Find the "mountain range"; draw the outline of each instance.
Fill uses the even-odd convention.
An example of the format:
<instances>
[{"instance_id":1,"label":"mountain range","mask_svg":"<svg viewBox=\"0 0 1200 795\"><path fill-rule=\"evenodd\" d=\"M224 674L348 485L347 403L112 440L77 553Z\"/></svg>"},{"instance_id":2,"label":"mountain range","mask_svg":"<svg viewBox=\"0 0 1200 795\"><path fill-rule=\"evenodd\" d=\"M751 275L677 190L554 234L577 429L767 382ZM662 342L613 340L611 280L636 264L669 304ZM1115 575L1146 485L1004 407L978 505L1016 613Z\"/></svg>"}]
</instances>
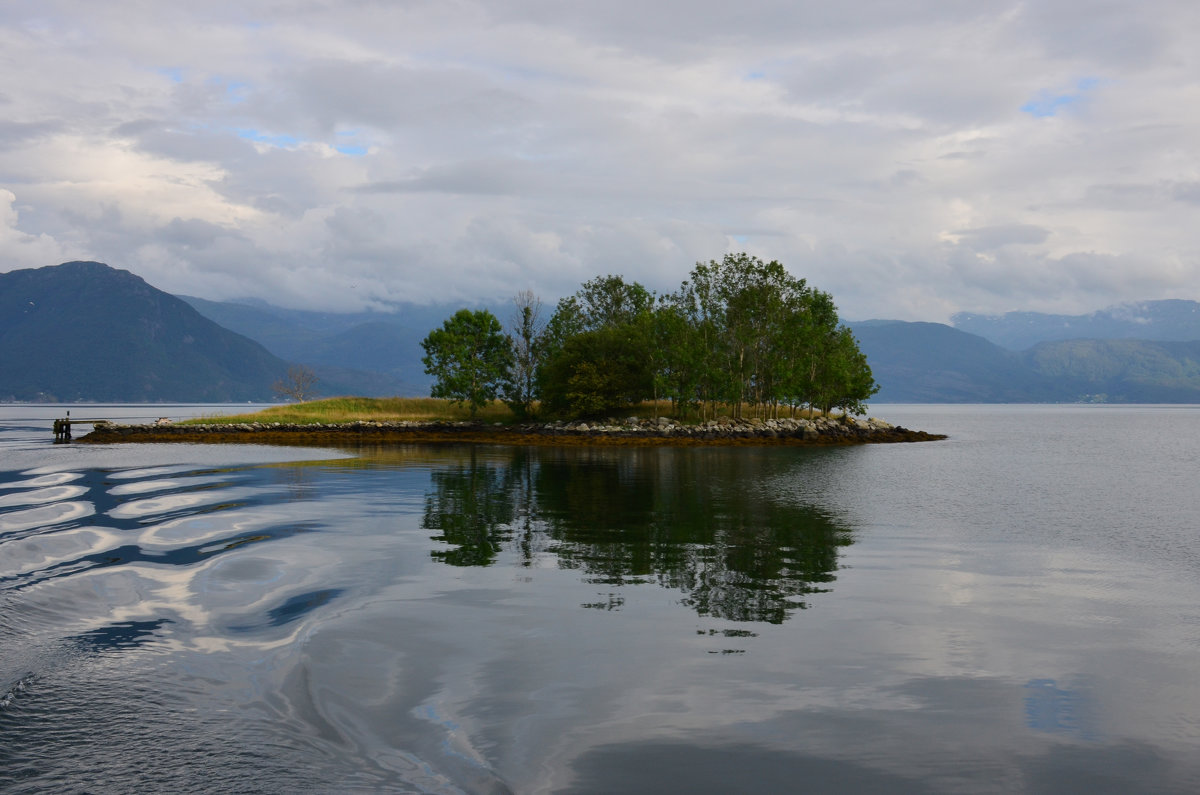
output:
<instances>
[{"instance_id":1,"label":"mountain range","mask_svg":"<svg viewBox=\"0 0 1200 795\"><path fill-rule=\"evenodd\" d=\"M290 362L306 365L318 375L320 394L428 395L430 382L422 367L420 341L459 306L397 305L392 312L327 313L281 308L258 301L219 302L161 292L133 274L94 262L72 262L50 267L0 273L0 401L44 401L215 402L276 400L272 386L286 375ZM875 320L850 323L882 389L871 402L1145 402L1200 403L1200 302L1173 300L1121 305L1087 315L1071 316L1023 312L997 316L958 314L952 324Z\"/></svg>"},{"instance_id":2,"label":"mountain range","mask_svg":"<svg viewBox=\"0 0 1200 795\"><path fill-rule=\"evenodd\" d=\"M980 315L960 312L952 317L954 328L978 335L1010 350L1024 350L1044 342L1090 339L1134 339L1156 341L1187 341L1200 340L1200 303L1187 300L1161 300L1122 304L1085 315L1063 315L1028 312L1012 312L1002 315Z\"/></svg>"},{"instance_id":3,"label":"mountain range","mask_svg":"<svg viewBox=\"0 0 1200 795\"><path fill-rule=\"evenodd\" d=\"M219 402L271 399L273 383L286 374L288 364L251 340L217 325L177 298L155 288L136 275L95 262L69 262L57 266L0 273L0 400L38 401Z\"/></svg>"},{"instance_id":4,"label":"mountain range","mask_svg":"<svg viewBox=\"0 0 1200 795\"><path fill-rule=\"evenodd\" d=\"M1133 339L1080 339L1040 342L1023 351L1009 350L985 338L944 324L891 321L870 321L850 324L881 388L871 402L1041 402L1200 403L1200 342Z\"/></svg>"}]
</instances>

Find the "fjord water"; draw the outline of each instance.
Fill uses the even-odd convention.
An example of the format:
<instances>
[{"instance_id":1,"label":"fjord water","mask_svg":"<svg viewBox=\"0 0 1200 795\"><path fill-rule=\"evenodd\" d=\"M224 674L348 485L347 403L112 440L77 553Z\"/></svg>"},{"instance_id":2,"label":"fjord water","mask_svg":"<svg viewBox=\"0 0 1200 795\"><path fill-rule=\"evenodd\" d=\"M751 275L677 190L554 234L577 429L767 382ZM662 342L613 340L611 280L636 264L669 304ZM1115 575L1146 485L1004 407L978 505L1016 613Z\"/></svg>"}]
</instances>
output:
<instances>
[{"instance_id":1,"label":"fjord water","mask_svg":"<svg viewBox=\"0 0 1200 795\"><path fill-rule=\"evenodd\" d=\"M738 792L1200 792L1200 454L1200 407L877 406L874 413L904 426L951 434L943 442L820 449L766 447L619 449L394 446L344 450L230 445L50 445L54 407L0 406L0 790L20 792ZM111 416L211 414L213 407L105 407Z\"/></svg>"}]
</instances>

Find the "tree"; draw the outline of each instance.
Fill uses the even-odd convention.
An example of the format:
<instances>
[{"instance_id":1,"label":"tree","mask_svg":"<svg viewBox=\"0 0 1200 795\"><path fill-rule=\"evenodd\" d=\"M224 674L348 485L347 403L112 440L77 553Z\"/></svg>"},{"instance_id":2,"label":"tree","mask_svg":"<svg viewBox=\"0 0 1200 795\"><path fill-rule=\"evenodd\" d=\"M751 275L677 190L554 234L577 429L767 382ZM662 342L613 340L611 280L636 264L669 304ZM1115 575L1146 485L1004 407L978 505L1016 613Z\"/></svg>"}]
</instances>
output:
<instances>
[{"instance_id":1,"label":"tree","mask_svg":"<svg viewBox=\"0 0 1200 795\"><path fill-rule=\"evenodd\" d=\"M653 310L654 295L638 282L627 283L619 274L590 279L573 295L560 300L545 327L542 339L542 362L552 359L563 347L568 339L584 332L627 325L641 321Z\"/></svg>"},{"instance_id":2,"label":"tree","mask_svg":"<svg viewBox=\"0 0 1200 795\"><path fill-rule=\"evenodd\" d=\"M542 392L543 405L552 414L579 416L599 416L621 410L647 397L653 391L653 375L646 352L648 341L642 327L635 325L605 327L580 333L568 339L561 350L546 362L542 372L543 381Z\"/></svg>"},{"instance_id":3,"label":"tree","mask_svg":"<svg viewBox=\"0 0 1200 795\"><path fill-rule=\"evenodd\" d=\"M727 254L722 261L699 262L677 292L659 297L638 284L613 275L588 280L574 295L560 300L541 337L536 380L543 406L552 414L595 415L612 412L646 399L670 398L677 414L698 408L704 417L724 409L739 417L747 410L758 416L777 416L781 406L810 405L860 414L877 387L855 339L840 323L831 296L809 287L804 279L792 276L782 264L744 254Z\"/></svg>"},{"instance_id":4,"label":"tree","mask_svg":"<svg viewBox=\"0 0 1200 795\"><path fill-rule=\"evenodd\" d=\"M852 332L846 326L840 326L830 337L819 372L815 401L824 412L828 413L833 409L841 409L843 413L866 414L865 401L879 390L865 356L860 350Z\"/></svg>"},{"instance_id":5,"label":"tree","mask_svg":"<svg viewBox=\"0 0 1200 795\"><path fill-rule=\"evenodd\" d=\"M545 323L542 316L542 302L532 291L526 290L514 296L515 312L510 324L509 337L512 353L512 365L509 376L503 386L504 401L518 417L527 418L538 395L536 375L544 344Z\"/></svg>"},{"instance_id":6,"label":"tree","mask_svg":"<svg viewBox=\"0 0 1200 795\"><path fill-rule=\"evenodd\" d=\"M290 365L286 377L278 380L273 384L272 389L274 393L285 399L300 402L311 400L317 396L315 387L319 379L311 369L303 365Z\"/></svg>"},{"instance_id":7,"label":"tree","mask_svg":"<svg viewBox=\"0 0 1200 795\"><path fill-rule=\"evenodd\" d=\"M476 415L478 408L495 399L499 389L509 376L512 363L512 352L508 338L504 335L499 321L487 310L474 311L461 309L443 323L443 327L432 331L421 343L426 355L422 358L426 372L437 379L430 392L433 397L445 398L468 405L472 418Z\"/></svg>"},{"instance_id":8,"label":"tree","mask_svg":"<svg viewBox=\"0 0 1200 795\"><path fill-rule=\"evenodd\" d=\"M809 290L804 280L795 278L777 261L766 263L744 253L726 255L721 262L698 263L678 292L667 297L667 305L683 325L673 332L681 357L672 350L672 379L679 399L716 410L717 404L725 404L735 416L741 416L744 404L756 410L777 410L798 341L794 332L798 327L797 318L804 313Z\"/></svg>"},{"instance_id":9,"label":"tree","mask_svg":"<svg viewBox=\"0 0 1200 795\"><path fill-rule=\"evenodd\" d=\"M637 282L626 282L620 275L610 275L589 280L574 295L561 299L545 328L537 372L537 382L543 404L552 414L595 415L614 410L653 396L655 387L652 369L656 366L651 341L655 295Z\"/></svg>"},{"instance_id":10,"label":"tree","mask_svg":"<svg viewBox=\"0 0 1200 795\"><path fill-rule=\"evenodd\" d=\"M623 326L635 322L652 309L655 296L638 282L626 283L621 275L609 275L595 278L585 282L575 296L584 316L586 327L592 329Z\"/></svg>"}]
</instances>

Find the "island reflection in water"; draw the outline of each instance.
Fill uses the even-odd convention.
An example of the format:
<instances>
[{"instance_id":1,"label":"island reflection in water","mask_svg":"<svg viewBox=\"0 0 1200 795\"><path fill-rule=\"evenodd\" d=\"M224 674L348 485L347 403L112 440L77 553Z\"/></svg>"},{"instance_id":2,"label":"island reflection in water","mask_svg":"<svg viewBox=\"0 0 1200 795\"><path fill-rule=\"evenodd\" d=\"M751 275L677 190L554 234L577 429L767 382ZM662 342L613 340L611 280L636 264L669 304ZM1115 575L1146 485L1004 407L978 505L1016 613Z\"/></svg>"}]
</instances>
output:
<instances>
[{"instance_id":1,"label":"island reflection in water","mask_svg":"<svg viewBox=\"0 0 1200 795\"><path fill-rule=\"evenodd\" d=\"M503 548L513 549L522 565L530 566L550 554L561 568L579 571L587 582L611 587L650 583L681 592L683 602L701 615L736 621L784 622L793 611L807 607L804 596L824 591L835 578L839 548L852 543L851 533L823 509L769 491L777 473L769 458L739 452L729 456L718 450L680 455L668 448L637 451L513 449L507 459L481 456L471 448L457 464L431 472L431 488L425 499L423 526L441 533L432 539L450 547L433 551L433 558L454 566L492 565ZM623 601L614 593L610 601L585 605L615 610Z\"/></svg>"}]
</instances>

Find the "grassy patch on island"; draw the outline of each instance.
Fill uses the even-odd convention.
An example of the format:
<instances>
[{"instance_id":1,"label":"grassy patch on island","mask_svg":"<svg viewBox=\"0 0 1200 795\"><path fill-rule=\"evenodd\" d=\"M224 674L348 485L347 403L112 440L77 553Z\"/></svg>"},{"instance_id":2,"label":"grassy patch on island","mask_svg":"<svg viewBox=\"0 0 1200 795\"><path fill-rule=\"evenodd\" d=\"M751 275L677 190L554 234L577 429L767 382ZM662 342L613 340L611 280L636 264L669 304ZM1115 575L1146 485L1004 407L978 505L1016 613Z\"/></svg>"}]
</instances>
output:
<instances>
[{"instance_id":1,"label":"grassy patch on island","mask_svg":"<svg viewBox=\"0 0 1200 795\"><path fill-rule=\"evenodd\" d=\"M275 423L288 424L331 424L356 422L437 421L464 421L472 419L467 404L436 398L388 398L339 397L277 406L257 412L233 415L214 415L186 420L180 424ZM479 422L511 424L519 422L512 411L502 402L497 400L484 405L473 418ZM628 408L622 416L654 417L673 415L670 401L647 402ZM793 412L789 409L782 409L778 416L813 417L821 413L806 409ZM694 415L684 422L694 422L700 419ZM728 415L728 407L721 407L727 410L720 412Z\"/></svg>"},{"instance_id":2,"label":"grassy patch on island","mask_svg":"<svg viewBox=\"0 0 1200 795\"><path fill-rule=\"evenodd\" d=\"M431 398L386 398L339 397L277 406L253 413L233 415L216 415L187 420L184 424L267 423L296 424L328 424L360 421L379 422L409 421L466 420L470 418L468 407L446 400ZM479 410L475 418L480 421L509 423L515 421L512 412L501 401L494 401Z\"/></svg>"}]
</instances>

